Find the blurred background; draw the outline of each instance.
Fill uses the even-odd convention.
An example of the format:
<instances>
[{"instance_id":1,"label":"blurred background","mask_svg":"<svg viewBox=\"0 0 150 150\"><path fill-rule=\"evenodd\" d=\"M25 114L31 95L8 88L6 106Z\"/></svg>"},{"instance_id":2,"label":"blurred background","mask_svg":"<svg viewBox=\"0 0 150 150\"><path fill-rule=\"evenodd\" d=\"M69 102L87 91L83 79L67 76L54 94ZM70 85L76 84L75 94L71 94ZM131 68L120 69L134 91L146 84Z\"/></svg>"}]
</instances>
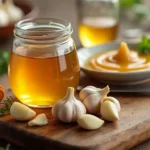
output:
<instances>
[{"instance_id":1,"label":"blurred background","mask_svg":"<svg viewBox=\"0 0 150 150\"><path fill-rule=\"evenodd\" d=\"M109 15L114 12L117 8L115 3L119 3L119 19L116 13L115 16L110 16L116 18L118 27L117 30L117 37L108 40L114 40L120 38L134 39L138 37L142 34L148 34L150 31L149 27L150 21L150 1L148 0L91 0L36 0L0 0L0 49L10 49L12 44L13 35L11 31L13 30L13 24L17 21L21 19L31 18L38 17L48 17L59 18L67 20L71 22L74 30L73 37L76 43L77 47L81 47L81 40L78 29L87 17L94 17L100 15L103 17L107 16L106 13ZM110 19L105 25L103 22L103 27L111 25ZM7 16L11 16L12 21L7 21ZM17 6L17 9L13 8L12 3ZM95 21L95 25L101 22L96 21ZM94 9L99 11L93 12ZM5 12L9 12L6 16ZM88 20L89 25L91 20ZM110 6L108 2L112 3ZM87 13L92 12L91 15ZM90 16L86 16L86 12L88 15ZM104 3L108 3L108 5L106 4ZM3 5L7 5L7 7ZM108 21L103 21L106 22ZM94 26L97 27L99 26Z\"/></svg>"},{"instance_id":2,"label":"blurred background","mask_svg":"<svg viewBox=\"0 0 150 150\"><path fill-rule=\"evenodd\" d=\"M77 48L79 48L83 46L88 47L116 40L134 41L138 41L143 34L149 36L150 32L150 0L0 0L0 75L7 72L7 66L9 55L9 50L11 49L13 41L13 34L14 24L18 21L23 19L32 18L42 17L46 18L47 17L58 18L70 21L74 30L73 35ZM0 147L2 146L6 147L7 141L0 140ZM17 150L17 147L13 148ZM4 150L2 147L0 150Z\"/></svg>"}]
</instances>

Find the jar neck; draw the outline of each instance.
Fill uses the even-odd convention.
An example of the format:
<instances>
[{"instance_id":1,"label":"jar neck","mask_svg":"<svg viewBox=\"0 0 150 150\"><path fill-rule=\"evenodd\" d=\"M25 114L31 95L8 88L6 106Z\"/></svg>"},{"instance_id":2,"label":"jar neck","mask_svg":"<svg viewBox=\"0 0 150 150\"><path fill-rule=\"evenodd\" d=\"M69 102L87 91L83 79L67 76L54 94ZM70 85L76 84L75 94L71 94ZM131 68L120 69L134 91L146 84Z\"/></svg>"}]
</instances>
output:
<instances>
[{"instance_id":1,"label":"jar neck","mask_svg":"<svg viewBox=\"0 0 150 150\"><path fill-rule=\"evenodd\" d=\"M44 44L44 43L53 44L57 44L62 43L68 40L70 37L73 31L73 30L70 23L64 20L57 19L51 18L39 18L35 19L29 19L18 22L15 26L14 34L16 38L18 38L23 41L26 42Z\"/></svg>"}]
</instances>

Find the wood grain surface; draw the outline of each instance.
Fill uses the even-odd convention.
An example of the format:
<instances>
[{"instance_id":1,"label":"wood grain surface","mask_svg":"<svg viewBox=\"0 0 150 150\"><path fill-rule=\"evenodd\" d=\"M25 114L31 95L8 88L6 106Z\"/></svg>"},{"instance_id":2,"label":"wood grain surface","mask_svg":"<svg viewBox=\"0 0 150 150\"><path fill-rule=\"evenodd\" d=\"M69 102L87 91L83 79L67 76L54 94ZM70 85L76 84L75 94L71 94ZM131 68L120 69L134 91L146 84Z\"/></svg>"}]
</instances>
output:
<instances>
[{"instance_id":1,"label":"wood grain surface","mask_svg":"<svg viewBox=\"0 0 150 150\"><path fill-rule=\"evenodd\" d=\"M78 36L78 23L75 5L76 1L77 0L43 0L45 1L37 0L32 0L30 1L36 4L37 4L40 10L39 16L37 17L54 17L66 19L71 21L72 24L74 29L73 37L75 40L77 46L81 45L80 44ZM150 150L150 140L148 140L138 145L133 148L133 150ZM0 43L0 48L3 49L10 49L12 45L13 38L11 36L10 39L6 40L7 41L1 40ZM0 78L0 84L6 85L5 86L7 89L8 85L8 84L5 79L5 75L4 77ZM141 140L140 136L136 138L139 138L140 142L143 140L148 138L149 134L149 130L143 132L148 134L143 134L144 138ZM145 98L150 101L150 96L142 96L140 93L139 95L140 101L142 101L143 97L145 100ZM10 137L12 140L16 133L11 132L11 127L6 133L9 132ZM21 138L21 134L20 137L22 141L19 143L20 142L16 142L22 145L25 145L26 143L24 138ZM34 150L33 148L32 141L29 142L32 144L26 146L27 149L31 149ZM138 140L133 137L131 141L132 142ZM5 132L0 129L0 136L2 131L3 134L5 134ZM129 98L132 99L132 96L128 96L125 98ZM146 130L145 126L142 126L143 130ZM45 148L47 149L51 149L53 150L53 148L49 147ZM148 2L149 4L149 0L144 0ZM135 101L137 96L138 98L138 95L136 95L135 99ZM114 141L110 141L111 144ZM121 99L121 96L117 96L120 97ZM139 130L135 130L138 131L139 133ZM107 144L109 144L110 143L108 142ZM7 94L12 94L10 93L9 93ZM145 116L144 114L143 118ZM142 124L144 123L142 122L141 122ZM19 130L21 128L20 126ZM81 139L84 140L84 139L85 138ZM41 143L39 142L38 142L36 143ZM134 145L133 143L132 147ZM44 150L43 147L42 150ZM138 114L137 117L138 119ZM27 129L27 124L26 127ZM138 109L137 107L136 109ZM18 123L17 125L19 125ZM122 134L124 134L123 132ZM130 136L129 134L128 136ZM38 149L40 149L39 147ZM121 148L119 149L121 150ZM134 94L133 95L134 97ZM11 118L10 119L11 121ZM125 123L126 125L126 122ZM147 125L148 127L148 124ZM99 133L100 135L100 132ZM68 134L69 136L69 133Z\"/></svg>"},{"instance_id":2,"label":"wood grain surface","mask_svg":"<svg viewBox=\"0 0 150 150\"><path fill-rule=\"evenodd\" d=\"M1 131L0 137L21 146L26 147L32 149L37 149L41 150L42 149L47 150L52 149L61 150L65 149L78 150L80 149L85 150L126 150L136 145L149 138L150 138L150 95L141 95L136 94L124 95L116 95L112 96L116 96L121 103L122 108L120 116L120 120L116 122L106 122L103 127L97 130L93 131L87 131L82 129L76 124L65 124L55 120L51 114L51 109L37 109L35 110L38 114L44 112L47 116L49 120L49 124L45 126L41 127L28 127L27 122L20 122L16 121L9 115L0 118L0 133ZM7 80L7 76L3 76L0 80L0 83L8 89L9 85ZM10 90L7 89L8 96L12 94Z\"/></svg>"}]
</instances>

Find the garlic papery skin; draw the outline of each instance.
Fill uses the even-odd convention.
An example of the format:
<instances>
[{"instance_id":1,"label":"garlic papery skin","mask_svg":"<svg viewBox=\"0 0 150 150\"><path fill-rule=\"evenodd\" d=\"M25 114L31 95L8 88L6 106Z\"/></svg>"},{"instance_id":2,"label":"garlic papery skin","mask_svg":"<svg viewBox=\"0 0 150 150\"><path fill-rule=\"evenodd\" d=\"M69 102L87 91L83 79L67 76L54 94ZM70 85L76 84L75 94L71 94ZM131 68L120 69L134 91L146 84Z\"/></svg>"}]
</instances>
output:
<instances>
[{"instance_id":1,"label":"garlic papery skin","mask_svg":"<svg viewBox=\"0 0 150 150\"><path fill-rule=\"evenodd\" d=\"M119 113L121 111L121 107L119 102L116 98L112 97L106 97L105 96L104 101L109 101L113 102L116 106L118 110Z\"/></svg>"},{"instance_id":2,"label":"garlic papery skin","mask_svg":"<svg viewBox=\"0 0 150 150\"><path fill-rule=\"evenodd\" d=\"M119 115L117 106L112 102L110 101L104 101L101 105L100 109L100 113L103 119L109 121L115 121L119 119Z\"/></svg>"},{"instance_id":3,"label":"garlic papery skin","mask_svg":"<svg viewBox=\"0 0 150 150\"><path fill-rule=\"evenodd\" d=\"M13 0L6 0L5 4L4 2L5 8L5 10L9 18L10 23L11 22L15 22L21 20L23 16L24 15L22 10L18 7L14 5Z\"/></svg>"},{"instance_id":4,"label":"garlic papery skin","mask_svg":"<svg viewBox=\"0 0 150 150\"><path fill-rule=\"evenodd\" d=\"M79 93L79 97L81 101L83 100L88 96L95 93L96 92L98 92L96 91L100 89L93 86L86 86L86 87L82 89Z\"/></svg>"},{"instance_id":5,"label":"garlic papery skin","mask_svg":"<svg viewBox=\"0 0 150 150\"><path fill-rule=\"evenodd\" d=\"M83 128L84 129L91 130L95 130L99 128L104 124L104 120L102 120L97 117L93 115L87 114L82 115L80 118L79 118L77 122L78 122L79 126Z\"/></svg>"},{"instance_id":6,"label":"garlic papery skin","mask_svg":"<svg viewBox=\"0 0 150 150\"><path fill-rule=\"evenodd\" d=\"M48 120L45 114L43 113L38 115L34 118L34 119L28 122L28 125L31 126L42 126L48 124Z\"/></svg>"},{"instance_id":7,"label":"garlic papery skin","mask_svg":"<svg viewBox=\"0 0 150 150\"><path fill-rule=\"evenodd\" d=\"M74 97L74 88L72 87L68 87L67 93L65 97L57 102L52 108L52 115L57 119L63 122L67 123L76 122L79 117L86 113L86 109L82 102L78 100Z\"/></svg>"},{"instance_id":8,"label":"garlic papery skin","mask_svg":"<svg viewBox=\"0 0 150 150\"><path fill-rule=\"evenodd\" d=\"M96 88L94 88L90 86L91 87L89 87L85 89L84 88L82 92L81 90L82 94L81 92L80 95L80 97L85 98L82 101L86 108L88 113L95 114L99 113L100 105L103 101L104 97L106 97L109 92L109 86L106 86L106 87L102 89ZM88 96L85 97L85 96L86 95ZM81 96L82 95L84 95L84 96Z\"/></svg>"},{"instance_id":9,"label":"garlic papery skin","mask_svg":"<svg viewBox=\"0 0 150 150\"><path fill-rule=\"evenodd\" d=\"M25 105L22 104L18 102L14 102L11 107L10 109L10 113L12 117L16 120L22 121L26 121L32 119L36 114L37 113Z\"/></svg>"}]
</instances>

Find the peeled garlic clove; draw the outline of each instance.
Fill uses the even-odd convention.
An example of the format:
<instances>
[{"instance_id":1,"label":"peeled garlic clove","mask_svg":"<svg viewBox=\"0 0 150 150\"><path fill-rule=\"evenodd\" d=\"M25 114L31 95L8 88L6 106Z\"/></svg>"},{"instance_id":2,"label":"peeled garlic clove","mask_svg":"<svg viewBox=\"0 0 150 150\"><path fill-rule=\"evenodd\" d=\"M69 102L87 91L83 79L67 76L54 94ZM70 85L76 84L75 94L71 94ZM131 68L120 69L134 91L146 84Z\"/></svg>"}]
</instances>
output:
<instances>
[{"instance_id":1,"label":"peeled garlic clove","mask_svg":"<svg viewBox=\"0 0 150 150\"><path fill-rule=\"evenodd\" d=\"M34 119L28 122L28 125L31 126L42 126L48 124L48 120L45 114L43 113L38 115L34 118Z\"/></svg>"},{"instance_id":2,"label":"peeled garlic clove","mask_svg":"<svg viewBox=\"0 0 150 150\"><path fill-rule=\"evenodd\" d=\"M100 113L103 119L107 120L108 121L115 121L119 119L119 116L117 107L113 102L109 101L105 101L101 104Z\"/></svg>"},{"instance_id":3,"label":"peeled garlic clove","mask_svg":"<svg viewBox=\"0 0 150 150\"><path fill-rule=\"evenodd\" d=\"M112 97L106 97L105 96L104 101L109 101L113 102L116 106L118 110L119 113L121 111L121 107L119 102L116 98Z\"/></svg>"},{"instance_id":4,"label":"peeled garlic clove","mask_svg":"<svg viewBox=\"0 0 150 150\"><path fill-rule=\"evenodd\" d=\"M84 129L90 130L94 130L100 128L104 123L104 121L92 115L86 114L83 115L79 118L77 122L78 122L79 126L83 128Z\"/></svg>"},{"instance_id":5,"label":"peeled garlic clove","mask_svg":"<svg viewBox=\"0 0 150 150\"><path fill-rule=\"evenodd\" d=\"M10 113L14 119L21 121L24 121L32 119L36 114L37 113L28 107L18 102L14 102L11 107L10 109Z\"/></svg>"},{"instance_id":6,"label":"peeled garlic clove","mask_svg":"<svg viewBox=\"0 0 150 150\"><path fill-rule=\"evenodd\" d=\"M65 97L57 102L52 108L52 113L53 117L54 117L59 120L66 123L76 122L78 118L82 115L86 113L86 109L83 103L75 98L74 95L74 88L72 87L68 87L68 89Z\"/></svg>"},{"instance_id":7,"label":"peeled garlic clove","mask_svg":"<svg viewBox=\"0 0 150 150\"><path fill-rule=\"evenodd\" d=\"M100 105L100 104L103 100L105 96L106 97L109 91L109 87L108 86L104 87L106 88L100 89L96 92L93 93L88 96L83 100L83 104L84 104L88 112L89 113L93 113L91 114L98 113L99 113Z\"/></svg>"}]
</instances>

